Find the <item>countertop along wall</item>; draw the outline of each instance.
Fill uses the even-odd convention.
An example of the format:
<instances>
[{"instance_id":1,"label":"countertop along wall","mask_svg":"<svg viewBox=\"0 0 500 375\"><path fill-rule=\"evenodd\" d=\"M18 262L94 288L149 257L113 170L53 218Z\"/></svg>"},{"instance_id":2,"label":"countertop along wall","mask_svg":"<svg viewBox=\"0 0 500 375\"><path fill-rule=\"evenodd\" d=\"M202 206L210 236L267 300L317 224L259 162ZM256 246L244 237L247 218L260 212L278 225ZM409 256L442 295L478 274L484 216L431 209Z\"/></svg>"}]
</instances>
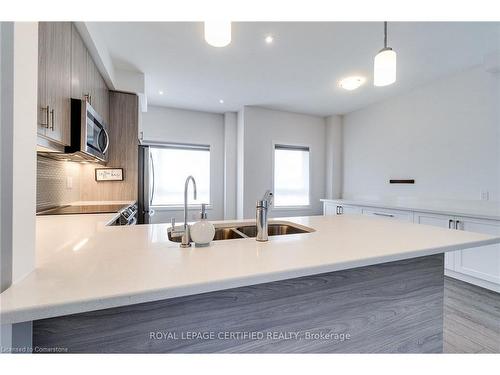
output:
<instances>
[{"instance_id":1,"label":"countertop along wall","mask_svg":"<svg viewBox=\"0 0 500 375\"><path fill-rule=\"evenodd\" d=\"M239 182L238 190L241 199L241 189L243 189L242 209L238 213L243 213L243 218L253 218L255 214L255 202L264 195L265 191L273 188L273 143L310 146L310 206L304 208L282 209L272 208L269 214L272 217L318 215L322 214L322 205L320 201L325 195L325 121L323 117L273 110L257 107L245 106L239 117L238 131L239 143L243 145L243 150L239 150L239 158L243 157L243 180Z\"/></svg>"},{"instance_id":2,"label":"countertop along wall","mask_svg":"<svg viewBox=\"0 0 500 375\"><path fill-rule=\"evenodd\" d=\"M500 75L486 72L483 67L476 67L417 89L411 92L345 115L343 121L343 199L375 199L398 196L475 200L479 200L481 190L489 191L489 200L500 201ZM415 178L415 185L391 185L387 182L392 178Z\"/></svg>"},{"instance_id":3,"label":"countertop along wall","mask_svg":"<svg viewBox=\"0 0 500 375\"><path fill-rule=\"evenodd\" d=\"M224 116L220 114L154 106L148 106L148 111L142 114L142 119L139 130L143 136L143 141L146 145L148 141L171 143L209 144L211 151L210 191L211 197L211 208L208 212L208 219L213 220L221 220L224 216ZM183 217L183 210L161 209L155 209L155 214L152 218L152 223L170 222L170 218L175 217L179 222ZM198 213L199 209L191 210L190 219L195 219L199 217Z\"/></svg>"}]
</instances>

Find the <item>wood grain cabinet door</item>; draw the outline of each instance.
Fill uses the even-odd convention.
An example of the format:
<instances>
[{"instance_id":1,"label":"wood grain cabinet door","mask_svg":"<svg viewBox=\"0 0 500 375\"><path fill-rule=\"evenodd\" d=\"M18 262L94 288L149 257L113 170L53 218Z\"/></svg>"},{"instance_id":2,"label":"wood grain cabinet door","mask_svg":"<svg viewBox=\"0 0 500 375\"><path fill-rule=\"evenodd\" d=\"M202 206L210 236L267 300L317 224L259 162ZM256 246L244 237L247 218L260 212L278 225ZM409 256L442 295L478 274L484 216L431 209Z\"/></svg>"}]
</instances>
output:
<instances>
[{"instance_id":1,"label":"wood grain cabinet door","mask_svg":"<svg viewBox=\"0 0 500 375\"><path fill-rule=\"evenodd\" d=\"M45 24L46 32L46 41L45 45L46 61L46 81L48 104L50 109L49 118L50 122L45 135L54 141L64 145L69 145L70 139L70 113L71 79L71 22L49 22Z\"/></svg>"},{"instance_id":2,"label":"wood grain cabinet door","mask_svg":"<svg viewBox=\"0 0 500 375\"><path fill-rule=\"evenodd\" d=\"M82 39L75 26L72 25L71 59L71 97L77 99L83 99L85 96L90 94L87 73L88 53Z\"/></svg>"},{"instance_id":3,"label":"wood grain cabinet door","mask_svg":"<svg viewBox=\"0 0 500 375\"><path fill-rule=\"evenodd\" d=\"M109 126L109 91L105 81L104 80L101 75L100 92L100 96L101 108L102 112L100 113L104 120L105 124Z\"/></svg>"},{"instance_id":4,"label":"wood grain cabinet door","mask_svg":"<svg viewBox=\"0 0 500 375\"><path fill-rule=\"evenodd\" d=\"M99 101L99 73L91 56L87 51L86 57L87 79L87 89L89 93L90 97L90 103L93 108L100 114L101 108Z\"/></svg>"},{"instance_id":5,"label":"wood grain cabinet door","mask_svg":"<svg viewBox=\"0 0 500 375\"><path fill-rule=\"evenodd\" d=\"M46 77L47 69L47 44L48 24L45 22L39 22L38 31L38 98L38 105L37 128L37 134L45 136L48 127L50 110L47 94L47 75Z\"/></svg>"},{"instance_id":6,"label":"wood grain cabinet door","mask_svg":"<svg viewBox=\"0 0 500 375\"><path fill-rule=\"evenodd\" d=\"M105 123L109 124L109 90L96 65L86 47L74 23L72 26L71 59L71 97L77 99L83 99L87 96L91 105L103 118Z\"/></svg>"}]
</instances>

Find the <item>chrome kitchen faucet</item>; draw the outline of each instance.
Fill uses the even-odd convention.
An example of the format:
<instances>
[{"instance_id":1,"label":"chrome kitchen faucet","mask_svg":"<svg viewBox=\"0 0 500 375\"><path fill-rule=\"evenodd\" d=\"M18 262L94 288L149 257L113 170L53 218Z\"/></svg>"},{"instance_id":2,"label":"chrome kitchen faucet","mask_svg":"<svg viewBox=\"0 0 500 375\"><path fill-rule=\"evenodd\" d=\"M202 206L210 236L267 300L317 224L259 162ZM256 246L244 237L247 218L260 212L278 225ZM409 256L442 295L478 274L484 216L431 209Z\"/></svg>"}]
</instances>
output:
<instances>
[{"instance_id":1,"label":"chrome kitchen faucet","mask_svg":"<svg viewBox=\"0 0 500 375\"><path fill-rule=\"evenodd\" d=\"M184 192L184 224L183 231L175 230L175 218L172 218L171 221L172 228L171 229L171 237L177 237L182 236L182 240L179 247L186 248L191 246L191 240L189 230L188 219L187 221L188 213L188 192L189 182L192 181L193 185L193 197L195 201L197 198L197 193L196 182L193 176L190 175L186 178Z\"/></svg>"},{"instance_id":2,"label":"chrome kitchen faucet","mask_svg":"<svg viewBox=\"0 0 500 375\"><path fill-rule=\"evenodd\" d=\"M257 231L256 240L261 242L268 241L268 210L272 203L273 197L273 193L269 190L267 190L262 199L257 201L256 208L256 223Z\"/></svg>"}]
</instances>

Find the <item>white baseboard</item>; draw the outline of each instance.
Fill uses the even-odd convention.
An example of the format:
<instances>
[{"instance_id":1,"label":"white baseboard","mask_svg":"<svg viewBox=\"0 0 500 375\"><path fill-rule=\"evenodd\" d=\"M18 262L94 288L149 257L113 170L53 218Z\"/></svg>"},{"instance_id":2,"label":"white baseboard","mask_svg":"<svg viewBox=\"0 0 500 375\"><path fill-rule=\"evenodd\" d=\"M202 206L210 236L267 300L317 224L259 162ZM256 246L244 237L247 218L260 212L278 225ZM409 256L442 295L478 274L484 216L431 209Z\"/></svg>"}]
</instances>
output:
<instances>
[{"instance_id":1,"label":"white baseboard","mask_svg":"<svg viewBox=\"0 0 500 375\"><path fill-rule=\"evenodd\" d=\"M495 292L500 293L500 285L495 283L490 282L457 272L445 268L444 274L447 276L481 287Z\"/></svg>"}]
</instances>

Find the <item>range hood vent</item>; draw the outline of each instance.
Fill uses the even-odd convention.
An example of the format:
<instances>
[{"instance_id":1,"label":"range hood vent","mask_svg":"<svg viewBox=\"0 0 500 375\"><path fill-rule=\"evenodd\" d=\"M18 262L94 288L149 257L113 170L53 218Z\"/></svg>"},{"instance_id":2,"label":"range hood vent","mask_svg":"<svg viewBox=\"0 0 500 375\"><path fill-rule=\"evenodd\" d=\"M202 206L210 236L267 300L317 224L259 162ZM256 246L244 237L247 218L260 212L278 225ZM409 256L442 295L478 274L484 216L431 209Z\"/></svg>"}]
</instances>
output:
<instances>
[{"instance_id":1,"label":"range hood vent","mask_svg":"<svg viewBox=\"0 0 500 375\"><path fill-rule=\"evenodd\" d=\"M84 162L90 162L104 165L105 163L97 158L93 158L86 154L81 152L70 153L54 152L45 151L41 150L37 150L37 155L52 159L61 161Z\"/></svg>"}]
</instances>

